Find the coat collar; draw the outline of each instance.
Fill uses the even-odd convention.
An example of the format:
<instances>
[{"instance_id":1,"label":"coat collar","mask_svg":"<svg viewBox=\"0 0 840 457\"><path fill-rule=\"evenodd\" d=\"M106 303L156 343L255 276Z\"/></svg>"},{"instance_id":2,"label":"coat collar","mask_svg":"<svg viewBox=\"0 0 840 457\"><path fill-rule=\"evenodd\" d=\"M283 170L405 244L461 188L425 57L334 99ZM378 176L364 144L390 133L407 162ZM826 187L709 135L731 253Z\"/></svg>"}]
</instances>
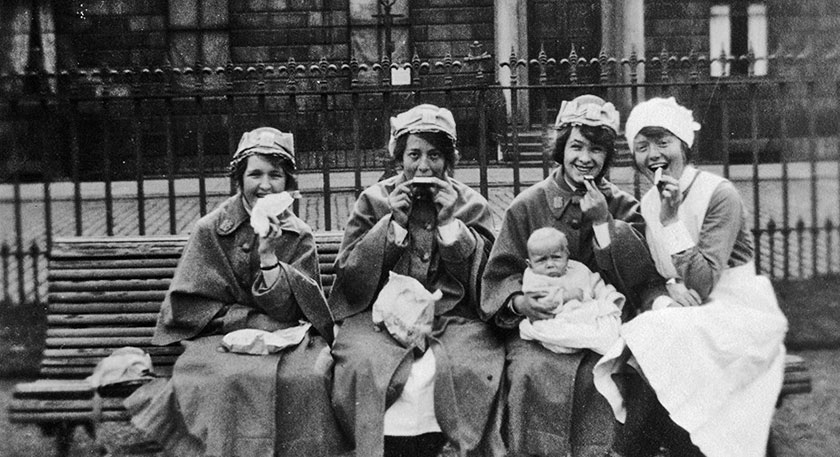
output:
<instances>
[{"instance_id":1,"label":"coat collar","mask_svg":"<svg viewBox=\"0 0 840 457\"><path fill-rule=\"evenodd\" d=\"M556 167L550 175L545 181L546 184L543 188L547 206L555 218L560 219L569 205L579 205L580 199L585 193L585 190L577 189L573 189L564 178L562 171L562 167ZM608 202L612 199L613 193L613 185L604 178L602 178L599 184L599 188L606 198Z\"/></svg>"},{"instance_id":2,"label":"coat collar","mask_svg":"<svg viewBox=\"0 0 840 457\"><path fill-rule=\"evenodd\" d=\"M217 234L223 236L231 234L242 224L250 220L250 214L244 203L241 193L238 193L226 201L220 209L221 213L217 227ZM299 235L304 230L303 226L304 222L291 213L291 209L286 209L290 216L281 218L280 223L280 229L284 231L293 232Z\"/></svg>"}]
</instances>

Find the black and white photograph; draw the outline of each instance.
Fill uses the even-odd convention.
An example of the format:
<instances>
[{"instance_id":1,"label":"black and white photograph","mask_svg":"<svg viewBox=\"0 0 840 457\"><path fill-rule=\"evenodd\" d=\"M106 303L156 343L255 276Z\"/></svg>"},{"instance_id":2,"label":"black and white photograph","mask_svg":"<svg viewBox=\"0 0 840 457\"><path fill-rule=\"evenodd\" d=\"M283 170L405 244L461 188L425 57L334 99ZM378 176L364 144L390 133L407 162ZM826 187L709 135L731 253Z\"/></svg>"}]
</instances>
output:
<instances>
[{"instance_id":1,"label":"black and white photograph","mask_svg":"<svg viewBox=\"0 0 840 457\"><path fill-rule=\"evenodd\" d=\"M814 0L0 0L0 457L296 457L833 457L840 445L840 1Z\"/></svg>"}]
</instances>

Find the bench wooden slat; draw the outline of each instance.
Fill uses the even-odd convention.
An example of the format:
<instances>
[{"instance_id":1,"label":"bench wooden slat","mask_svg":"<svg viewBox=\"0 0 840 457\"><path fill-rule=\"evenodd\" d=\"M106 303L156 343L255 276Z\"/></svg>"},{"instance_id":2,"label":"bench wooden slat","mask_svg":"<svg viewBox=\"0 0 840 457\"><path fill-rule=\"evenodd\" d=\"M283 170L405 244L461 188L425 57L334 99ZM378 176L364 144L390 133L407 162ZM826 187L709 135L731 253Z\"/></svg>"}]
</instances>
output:
<instances>
[{"instance_id":1,"label":"bench wooden slat","mask_svg":"<svg viewBox=\"0 0 840 457\"><path fill-rule=\"evenodd\" d=\"M117 348L125 346L149 346L152 338L144 337L93 337L89 338L46 338L46 347L57 347L61 348L68 347L104 347Z\"/></svg>"},{"instance_id":2,"label":"bench wooden slat","mask_svg":"<svg viewBox=\"0 0 840 457\"><path fill-rule=\"evenodd\" d=\"M99 359L106 357L112 353L113 349L100 347L90 347L86 348L48 348L44 350L44 361L52 358L71 357L87 357ZM176 345L174 346L137 346L153 357L153 361L159 357L170 355L180 355L184 350L183 346Z\"/></svg>"},{"instance_id":3,"label":"bench wooden slat","mask_svg":"<svg viewBox=\"0 0 840 457\"><path fill-rule=\"evenodd\" d=\"M156 301L148 301L146 302L104 302L82 303L64 303L48 304L48 310L50 314L87 314L106 313L110 314L119 313L158 313L161 303Z\"/></svg>"},{"instance_id":4,"label":"bench wooden slat","mask_svg":"<svg viewBox=\"0 0 840 457\"><path fill-rule=\"evenodd\" d=\"M154 327L101 327L97 328L48 328L46 333L47 337L92 337L129 336L142 336L152 338L154 331Z\"/></svg>"},{"instance_id":5,"label":"bench wooden slat","mask_svg":"<svg viewBox=\"0 0 840 457\"><path fill-rule=\"evenodd\" d=\"M93 419L93 412L69 411L62 412L27 412L9 413L9 423L53 423L57 422L66 423L90 423ZM130 417L127 412L123 411L103 411L98 420L112 422L121 422L128 421Z\"/></svg>"},{"instance_id":6,"label":"bench wooden slat","mask_svg":"<svg viewBox=\"0 0 840 457\"><path fill-rule=\"evenodd\" d=\"M64 270L54 270L50 272L49 279L51 283L59 281L70 281L100 279L117 279L121 278L138 279L143 279L172 278L175 271L175 267L162 267L160 268L109 268L105 269L95 268Z\"/></svg>"},{"instance_id":7,"label":"bench wooden slat","mask_svg":"<svg viewBox=\"0 0 840 457\"><path fill-rule=\"evenodd\" d=\"M64 358L54 357L49 359L45 359L42 363L42 367L67 367L71 366L82 367L86 367L92 373L95 367L101 360L100 358L82 357L68 357ZM158 366L172 365L179 355L175 355L163 356L159 355L155 357L154 363Z\"/></svg>"},{"instance_id":8,"label":"bench wooden slat","mask_svg":"<svg viewBox=\"0 0 840 457\"><path fill-rule=\"evenodd\" d=\"M89 383L83 380L63 380L41 379L36 381L20 383L15 385L14 396L41 393L52 393L50 392L61 393L70 396L77 394L92 394L93 388Z\"/></svg>"},{"instance_id":9,"label":"bench wooden slat","mask_svg":"<svg viewBox=\"0 0 840 457\"><path fill-rule=\"evenodd\" d=\"M162 290L160 291L130 291L108 292L58 292L49 294L49 300L53 303L101 302L110 301L118 302L135 301L163 301L166 291Z\"/></svg>"},{"instance_id":10,"label":"bench wooden slat","mask_svg":"<svg viewBox=\"0 0 840 457\"><path fill-rule=\"evenodd\" d=\"M179 257L173 257L171 258L149 259L116 259L105 262L101 260L80 260L76 259L72 260L50 260L50 271L57 270L68 269L72 270L85 269L95 270L126 269L130 269L169 268L174 269L177 265Z\"/></svg>"},{"instance_id":11,"label":"bench wooden slat","mask_svg":"<svg viewBox=\"0 0 840 457\"><path fill-rule=\"evenodd\" d=\"M85 378L91 374L93 370L92 367L80 366L62 366L58 367L52 366L47 366L41 365L40 375L43 376L55 379L72 379ZM172 368L172 364L158 363L155 367L155 372L158 376L167 377L171 376Z\"/></svg>"},{"instance_id":12,"label":"bench wooden slat","mask_svg":"<svg viewBox=\"0 0 840 457\"><path fill-rule=\"evenodd\" d=\"M168 290L172 279L134 279L132 280L109 279L105 280L65 281L51 281L49 284L49 293L72 292L105 291L103 292L120 291L133 291Z\"/></svg>"},{"instance_id":13,"label":"bench wooden slat","mask_svg":"<svg viewBox=\"0 0 840 457\"><path fill-rule=\"evenodd\" d=\"M51 252L52 257L61 258L107 257L129 257L134 258L147 257L176 256L180 254L187 240L187 236L138 236L134 237L92 237L70 238L57 238L54 242Z\"/></svg>"},{"instance_id":14,"label":"bench wooden slat","mask_svg":"<svg viewBox=\"0 0 840 457\"><path fill-rule=\"evenodd\" d=\"M44 411L42 412L61 411L92 411L93 407L93 398L88 399L63 400L59 399L44 400L36 399L21 399L15 402L10 409L10 413ZM101 406L103 410L123 410L122 402L122 398L114 397L102 397L102 402Z\"/></svg>"},{"instance_id":15,"label":"bench wooden slat","mask_svg":"<svg viewBox=\"0 0 840 457\"><path fill-rule=\"evenodd\" d=\"M48 326L58 325L61 326L82 326L99 325L118 324L122 325L135 324L144 324L154 326L157 320L158 313L135 313L131 314L53 314L47 316L47 320Z\"/></svg>"}]
</instances>

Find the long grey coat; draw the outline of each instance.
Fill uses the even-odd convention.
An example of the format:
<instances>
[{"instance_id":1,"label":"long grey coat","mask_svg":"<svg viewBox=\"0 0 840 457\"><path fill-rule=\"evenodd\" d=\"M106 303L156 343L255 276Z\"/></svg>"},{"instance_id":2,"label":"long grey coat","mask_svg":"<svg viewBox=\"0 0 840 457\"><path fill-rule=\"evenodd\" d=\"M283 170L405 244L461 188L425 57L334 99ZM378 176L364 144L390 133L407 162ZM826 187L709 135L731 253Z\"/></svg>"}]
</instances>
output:
<instances>
[{"instance_id":1,"label":"long grey coat","mask_svg":"<svg viewBox=\"0 0 840 457\"><path fill-rule=\"evenodd\" d=\"M395 245L387 196L404 179L401 174L367 188L358 199L348 224L336 264L337 278L330 296L330 305L337 320L343 320L333 350L336 365L333 398L337 415L347 434L354 438L357 456L375 456L383 454L383 416L388 405L399 396L414 358L414 352L401 346L386 332L376 332L371 319L371 306L391 271L412 276L432 291L440 288L444 297L436 303L432 338L429 343L436 357L435 414L452 450L461 455L504 455L500 432L500 411L496 405L504 365L504 350L492 327L482 321L478 301L478 282L493 240L492 221L487 201L471 188L457 181L453 183L458 194L456 217L468 227L471 237L464 234L451 246L438 245L434 208L415 202L409 221L408 247Z\"/></svg>"},{"instance_id":2,"label":"long grey coat","mask_svg":"<svg viewBox=\"0 0 840 457\"><path fill-rule=\"evenodd\" d=\"M266 287L259 269L258 246L240 195L236 195L199 221L185 249L161 310L153 342L160 345L182 342L187 348L175 363L172 379L144 386L125 401L135 426L162 442L172 455L248 456L301 455L329 455L342 450L342 437L330 408L329 391L331 361L328 344L332 339L332 318L320 289L318 261L311 229L294 215L285 220L277 253L281 266L280 278L270 287ZM301 318L312 322L314 329L301 344L278 354L255 356L218 352L222 334L241 328L258 328L270 331L295 325Z\"/></svg>"}]
</instances>

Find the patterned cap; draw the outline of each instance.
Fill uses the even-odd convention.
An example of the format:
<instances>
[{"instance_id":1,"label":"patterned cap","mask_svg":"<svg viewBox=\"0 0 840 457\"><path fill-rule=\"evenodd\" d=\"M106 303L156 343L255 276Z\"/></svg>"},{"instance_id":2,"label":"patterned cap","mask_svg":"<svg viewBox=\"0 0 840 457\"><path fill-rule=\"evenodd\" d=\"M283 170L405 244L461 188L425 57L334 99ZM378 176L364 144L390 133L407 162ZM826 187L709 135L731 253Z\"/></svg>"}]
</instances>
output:
<instances>
[{"instance_id":1,"label":"patterned cap","mask_svg":"<svg viewBox=\"0 0 840 457\"><path fill-rule=\"evenodd\" d=\"M454 143L457 139L456 132L456 127L454 117L451 111L445 108L441 108L430 104L422 104L391 118L391 134L388 147L390 155L393 156L397 138L409 133L430 132L440 132L446 134Z\"/></svg>"},{"instance_id":2,"label":"patterned cap","mask_svg":"<svg viewBox=\"0 0 840 457\"><path fill-rule=\"evenodd\" d=\"M613 130L617 135L619 127L619 114L614 105L594 95L581 95L570 101L563 101L557 116L554 128L558 130L567 125L587 125L595 127L607 127Z\"/></svg>"},{"instance_id":3,"label":"patterned cap","mask_svg":"<svg viewBox=\"0 0 840 457\"><path fill-rule=\"evenodd\" d=\"M256 154L272 155L284 158L290 162L293 169L296 164L294 154L294 139L293 134L282 132L274 128L268 127L261 127L248 132L244 133L237 148L230 165L232 170L240 162L250 156Z\"/></svg>"}]
</instances>

